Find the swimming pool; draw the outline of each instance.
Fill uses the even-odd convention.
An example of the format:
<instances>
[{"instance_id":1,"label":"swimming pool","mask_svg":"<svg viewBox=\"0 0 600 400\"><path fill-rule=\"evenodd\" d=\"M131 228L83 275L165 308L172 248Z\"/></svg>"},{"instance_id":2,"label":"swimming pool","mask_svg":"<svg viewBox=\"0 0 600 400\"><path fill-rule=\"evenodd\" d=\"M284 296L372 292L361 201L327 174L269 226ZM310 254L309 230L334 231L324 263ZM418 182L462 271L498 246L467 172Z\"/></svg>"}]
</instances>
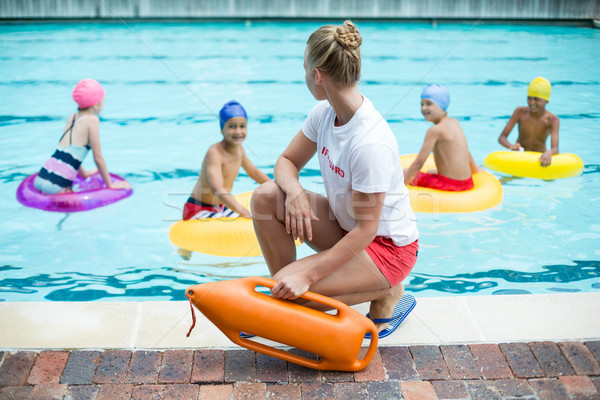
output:
<instances>
[{"instance_id":1,"label":"swimming pool","mask_svg":"<svg viewBox=\"0 0 600 400\"><path fill-rule=\"evenodd\" d=\"M268 273L262 258L227 258L196 254L188 262L180 258L167 236L169 226L181 217L181 208L193 186L207 147L221 138L215 113L227 100L238 99L246 108L250 117L246 151L255 164L270 175L276 158L299 128L315 102L304 85L302 58L307 37L321 22L242 22L238 23L40 24L0 25L0 188L0 301L183 300L185 287L201 282ZM495 209L469 214L418 214L421 248L416 268L405 284L415 296L600 291L600 180L598 123L600 118L600 87L597 65L600 54L600 31L589 28L538 26L364 23L358 24L363 36L363 65L361 89L387 118L398 140L401 154L417 153L428 125L420 116L419 95L425 84L437 82L447 85L453 98L448 112L462 123L473 155L480 165L488 153L501 149L496 140L515 107L525 104L527 83L536 76L545 76L554 84L549 110L560 116L560 151L578 154L586 164L582 176L550 182L530 179L513 179L496 174L503 181L504 201ZM75 109L69 94L77 80L88 77L98 79L108 92L101 122L102 148L110 171L122 175L133 184L134 195L109 207L68 215L45 212L20 205L14 196L18 185L27 175L35 173L54 149L67 115ZM317 162L312 160L300 178L308 189L323 192ZM242 172L233 189L237 192L250 191L255 185ZM84 166L94 167L89 156ZM311 253L300 246L300 255Z\"/></svg>"}]
</instances>

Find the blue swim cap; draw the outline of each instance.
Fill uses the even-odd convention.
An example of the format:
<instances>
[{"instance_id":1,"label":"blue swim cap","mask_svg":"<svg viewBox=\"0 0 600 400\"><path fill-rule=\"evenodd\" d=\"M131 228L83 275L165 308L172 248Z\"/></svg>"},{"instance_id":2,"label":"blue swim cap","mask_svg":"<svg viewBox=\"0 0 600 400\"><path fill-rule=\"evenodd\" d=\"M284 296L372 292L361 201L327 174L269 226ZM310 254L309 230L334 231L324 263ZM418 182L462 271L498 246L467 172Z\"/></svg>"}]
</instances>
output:
<instances>
[{"instance_id":1,"label":"blue swim cap","mask_svg":"<svg viewBox=\"0 0 600 400\"><path fill-rule=\"evenodd\" d=\"M223 105L221 109L219 114L220 118L220 128L222 129L224 125L230 118L237 117L243 117L247 119L247 115L245 110L239 102L232 100Z\"/></svg>"},{"instance_id":2,"label":"blue swim cap","mask_svg":"<svg viewBox=\"0 0 600 400\"><path fill-rule=\"evenodd\" d=\"M421 95L421 99L427 99L432 101L445 111L446 111L449 105L450 99L449 91L444 86L437 84L431 84L424 89Z\"/></svg>"}]
</instances>

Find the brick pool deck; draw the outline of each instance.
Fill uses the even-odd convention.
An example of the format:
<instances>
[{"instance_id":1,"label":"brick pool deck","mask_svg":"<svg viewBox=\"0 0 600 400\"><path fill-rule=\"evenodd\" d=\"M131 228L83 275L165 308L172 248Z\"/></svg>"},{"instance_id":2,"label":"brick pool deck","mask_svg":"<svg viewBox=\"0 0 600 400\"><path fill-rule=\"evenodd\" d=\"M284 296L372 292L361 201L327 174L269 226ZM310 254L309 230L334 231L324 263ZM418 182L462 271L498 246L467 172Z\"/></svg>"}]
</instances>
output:
<instances>
[{"instance_id":1,"label":"brick pool deck","mask_svg":"<svg viewBox=\"0 0 600 400\"><path fill-rule=\"evenodd\" d=\"M369 366L363 371L352 373L313 370L244 349L228 350L211 349L191 350L140 350L0 351L0 399L67 399L71 400L146 399L395 399L420 400L449 399L600 399L600 341L542 341L492 344L388 346L379 348Z\"/></svg>"}]
</instances>

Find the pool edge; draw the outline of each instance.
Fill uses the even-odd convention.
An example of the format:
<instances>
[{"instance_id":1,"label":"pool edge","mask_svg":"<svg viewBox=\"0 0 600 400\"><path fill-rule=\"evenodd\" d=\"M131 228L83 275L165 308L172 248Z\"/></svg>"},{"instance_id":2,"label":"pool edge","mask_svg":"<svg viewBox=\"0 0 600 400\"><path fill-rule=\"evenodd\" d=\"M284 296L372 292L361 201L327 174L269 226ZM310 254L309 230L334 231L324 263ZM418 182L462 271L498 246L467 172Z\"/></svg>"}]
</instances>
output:
<instances>
[{"instance_id":1,"label":"pool edge","mask_svg":"<svg viewBox=\"0 0 600 400\"><path fill-rule=\"evenodd\" d=\"M0 326L0 350L35 349L166 349L235 348L234 344L200 313L196 311L196 325L190 337L185 337L192 323L189 302L0 302L0 321L8 321ZM600 339L600 293L570 293L562 294L435 297L417 298L417 307L394 334L380 341L380 346L520 342L543 341L583 341ZM354 307L363 314L367 311L367 304Z\"/></svg>"}]
</instances>

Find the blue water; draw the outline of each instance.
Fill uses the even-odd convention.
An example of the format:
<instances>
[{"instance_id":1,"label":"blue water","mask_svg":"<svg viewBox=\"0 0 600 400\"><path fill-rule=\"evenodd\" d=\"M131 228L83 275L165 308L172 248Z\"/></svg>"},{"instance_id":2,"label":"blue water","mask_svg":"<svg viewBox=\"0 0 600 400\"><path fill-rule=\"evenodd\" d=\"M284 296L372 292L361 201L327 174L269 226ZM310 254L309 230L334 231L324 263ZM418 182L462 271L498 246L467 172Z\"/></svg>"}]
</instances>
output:
<instances>
[{"instance_id":1,"label":"blue water","mask_svg":"<svg viewBox=\"0 0 600 400\"><path fill-rule=\"evenodd\" d=\"M320 23L255 23L137 24L0 24L0 301L183 300L185 288L194 283L252 275L267 275L263 258L227 258L196 254L188 262L181 259L167 237L168 227L181 216L181 208L194 183L207 147L220 139L216 112L227 100L236 99L246 106L250 118L246 152L258 167L270 175L276 158L298 130L315 101L305 87L302 60L306 38ZM418 214L421 246L418 263L405 285L416 296L519 293L588 292L600 291L600 161L599 157L600 83L597 62L600 57L600 31L587 28L539 26L361 23L363 64L361 88L390 123L403 154L418 152L428 125L419 113L419 94L426 83L445 83L451 93L450 115L458 119L465 130L473 156L480 164L488 153L501 149L496 140L515 107L525 104L527 83L536 76L546 76L554 85L548 109L560 117L560 151L578 154L586 164L582 176L554 181L515 179L496 174L503 181L504 199L500 207L471 214ZM14 196L20 180L37 171L55 146L68 114L76 109L69 95L77 80L89 77L97 78L107 90L106 104L101 116L102 149L110 171L121 175L133 184L134 196L108 207L69 215L45 212L20 205ZM302 172L301 182L309 189L324 192L315 159ZM255 184L242 173L233 188L237 192L251 190ZM299 247L301 255L311 254L307 247ZM84 166L94 167L90 156Z\"/></svg>"}]
</instances>

